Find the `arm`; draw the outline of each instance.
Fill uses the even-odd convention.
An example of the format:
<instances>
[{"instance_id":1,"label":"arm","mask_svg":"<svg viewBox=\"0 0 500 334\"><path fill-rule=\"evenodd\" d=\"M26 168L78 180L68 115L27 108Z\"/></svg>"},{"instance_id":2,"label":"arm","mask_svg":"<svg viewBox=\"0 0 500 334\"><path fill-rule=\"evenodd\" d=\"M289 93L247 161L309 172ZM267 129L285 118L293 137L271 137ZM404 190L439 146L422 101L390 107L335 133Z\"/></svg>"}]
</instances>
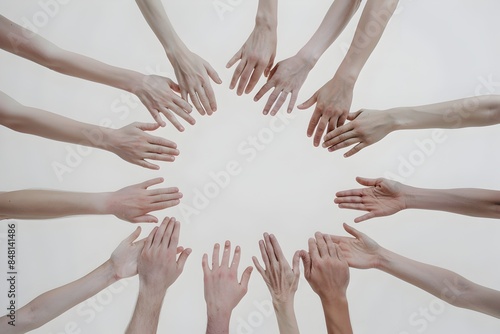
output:
<instances>
[{"instance_id":1,"label":"arm","mask_svg":"<svg viewBox=\"0 0 500 334\"><path fill-rule=\"evenodd\" d=\"M173 92L178 90L178 86L170 79L153 75L144 75L140 73L108 65L88 57L64 50L43 38L0 15L0 48L27 59L60 73L96 82L134 93L142 101L158 124L165 127L165 123L160 116L160 112L181 131L184 129L172 113L172 111L193 125L195 120L188 114L192 107Z\"/></svg>"},{"instance_id":2,"label":"arm","mask_svg":"<svg viewBox=\"0 0 500 334\"><path fill-rule=\"evenodd\" d=\"M233 56L226 66L228 68L232 67L239 59L240 61L234 72L229 88L234 89L239 81L237 92L238 95L242 95L245 90L246 95L251 92L257 83L261 75L268 76L273 64L276 53L277 37L277 10L278 4L277 0L259 0L258 10L257 12L254 29L242 48Z\"/></svg>"},{"instance_id":3,"label":"arm","mask_svg":"<svg viewBox=\"0 0 500 334\"><path fill-rule=\"evenodd\" d=\"M0 318L0 331L5 334L12 334L25 333L35 329L43 325L78 304L89 298L120 279L132 276L137 273L137 258L143 246L143 240L133 242L140 234L140 226L131 235L121 242L117 249L112 254L110 259L93 271L85 276L73 282L47 292L39 296L17 311L15 327L7 324L10 319L6 316Z\"/></svg>"},{"instance_id":4,"label":"arm","mask_svg":"<svg viewBox=\"0 0 500 334\"><path fill-rule=\"evenodd\" d=\"M382 178L372 179L357 177L357 182L369 188L353 189L336 193L335 203L341 208L369 211L364 215L356 218L354 222L360 222L371 218L391 215L405 209L421 209L445 211L464 215L489 218L500 218L500 191L477 189L425 189L408 186L395 181Z\"/></svg>"},{"instance_id":5,"label":"arm","mask_svg":"<svg viewBox=\"0 0 500 334\"><path fill-rule=\"evenodd\" d=\"M330 152L356 144L351 150L345 153L345 157L351 156L366 147L379 141L391 132L398 130L434 128L445 128L450 129L468 127L474 127L494 125L500 123L500 95L495 95L474 97L422 106L393 108L386 110L362 110L348 115L349 123L343 125L328 133L324 139L323 147L327 147Z\"/></svg>"},{"instance_id":6,"label":"arm","mask_svg":"<svg viewBox=\"0 0 500 334\"><path fill-rule=\"evenodd\" d=\"M114 153L126 161L150 169L159 169L158 165L150 163L146 159L162 161L173 161L179 153L176 144L163 138L149 135L145 132L158 129L158 124L134 123L118 129L106 128L77 121L46 111L21 105L4 93L0 92L0 124L18 132L34 135L53 140L88 146L105 150Z\"/></svg>"},{"instance_id":7,"label":"arm","mask_svg":"<svg viewBox=\"0 0 500 334\"><path fill-rule=\"evenodd\" d=\"M418 287L455 306L472 310L500 318L500 292L478 285L451 271L415 261L394 253L383 248L370 238L364 234L345 224L344 229L355 238L348 237L332 236L333 240L339 245L350 266L361 269L376 268Z\"/></svg>"},{"instance_id":8,"label":"arm","mask_svg":"<svg viewBox=\"0 0 500 334\"><path fill-rule=\"evenodd\" d=\"M207 307L207 334L228 334L231 314L233 310L247 292L248 284L253 267L247 267L242 275L241 281L238 282L237 272L240 260L241 250L239 246L236 247L231 264L230 264L230 257L231 245L229 241L226 241L221 261L219 265L219 244L215 244L212 257L212 268L208 267L208 254L203 254L202 264L204 275L204 294Z\"/></svg>"},{"instance_id":9,"label":"arm","mask_svg":"<svg viewBox=\"0 0 500 334\"><path fill-rule=\"evenodd\" d=\"M158 221L156 217L148 214L150 212L164 209L178 204L182 195L177 188L147 189L149 187L163 182L163 178L156 178L109 193L84 193L42 190L24 190L9 192L0 192L0 219L47 219L73 215L94 214L112 214L121 219L133 223L154 223Z\"/></svg>"},{"instance_id":10,"label":"arm","mask_svg":"<svg viewBox=\"0 0 500 334\"><path fill-rule=\"evenodd\" d=\"M299 261L300 258L298 250L294 255L293 260L293 270L289 265L275 236L264 233L264 240L259 240L259 245L263 261L265 265L265 270L260 264L256 257L252 258L256 268L262 276L272 296L273 304L278 323L280 334L298 334L299 331L294 309L294 297L297 290L300 276Z\"/></svg>"},{"instance_id":11,"label":"arm","mask_svg":"<svg viewBox=\"0 0 500 334\"><path fill-rule=\"evenodd\" d=\"M318 232L314 235L316 239L310 238L308 242L309 244L309 253L304 250L299 253L301 257L304 265L304 275L314 292L316 292L320 298L322 303L328 334L353 334L350 319L346 294L350 276L348 263L338 245L335 244L330 236Z\"/></svg>"},{"instance_id":12,"label":"arm","mask_svg":"<svg viewBox=\"0 0 500 334\"><path fill-rule=\"evenodd\" d=\"M349 112L352 101L354 86L362 69L381 37L389 20L392 16L397 6L399 0L368 0L366 4L357 27L352 43L347 53L333 78L315 93L310 99L298 106L299 109L307 109L316 103L316 107L309 124L307 131L308 137L314 136L313 142L315 146L319 145L322 136L325 131L329 132L339 126L343 125ZM375 31L374 26L378 28Z\"/></svg>"},{"instance_id":13,"label":"arm","mask_svg":"<svg viewBox=\"0 0 500 334\"><path fill-rule=\"evenodd\" d=\"M161 225L153 229L146 240L138 261L139 285L139 293L134 313L125 334L133 334L137 333L146 334L152 334L156 333L163 300L167 290L176 280L182 272L185 263L192 249L183 249L177 259L177 252L180 230L180 223L173 218L165 218Z\"/></svg>"},{"instance_id":14,"label":"arm","mask_svg":"<svg viewBox=\"0 0 500 334\"><path fill-rule=\"evenodd\" d=\"M170 22L163 6L160 0L136 0L136 1L144 17L164 48L168 58L173 66L180 88L180 92L183 99L187 101L188 94L196 108L202 115L206 114L210 115L217 110L217 106L215 96L212 88L210 84L210 79L219 84L222 82L217 73L210 64L189 50L176 33Z\"/></svg>"},{"instance_id":15,"label":"arm","mask_svg":"<svg viewBox=\"0 0 500 334\"><path fill-rule=\"evenodd\" d=\"M279 62L271 71L267 82L259 91L256 95L254 100L257 101L272 88L274 88L262 112L266 115L270 112L271 115L275 115L286 100L289 93L291 93L291 98L287 110L290 113L295 105L299 92L310 71L315 65L321 56L336 39L339 36L358 8L361 0L335 0L326 14L320 25L312 37L300 51L294 56Z\"/></svg>"}]
</instances>

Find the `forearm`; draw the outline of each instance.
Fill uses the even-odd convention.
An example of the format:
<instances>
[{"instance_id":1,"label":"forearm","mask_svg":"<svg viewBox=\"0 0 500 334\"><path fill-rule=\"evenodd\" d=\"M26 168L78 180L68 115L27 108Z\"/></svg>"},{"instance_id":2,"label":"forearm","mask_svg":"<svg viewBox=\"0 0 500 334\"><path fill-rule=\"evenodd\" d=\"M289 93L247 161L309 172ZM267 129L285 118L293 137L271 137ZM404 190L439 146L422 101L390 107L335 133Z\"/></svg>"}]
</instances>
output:
<instances>
[{"instance_id":1,"label":"forearm","mask_svg":"<svg viewBox=\"0 0 500 334\"><path fill-rule=\"evenodd\" d=\"M480 286L451 271L441 268L412 260L384 249L380 250L380 262L376 267L381 270L426 291L431 294L455 306L469 309L488 314L498 318L500 317L500 292Z\"/></svg>"},{"instance_id":2,"label":"forearm","mask_svg":"<svg viewBox=\"0 0 500 334\"><path fill-rule=\"evenodd\" d=\"M107 261L95 270L83 277L73 282L45 293L39 296L17 311L15 327L7 325L6 317L1 318L0 326L1 332L6 334L23 333L30 331L43 325L78 304L96 294L100 291L118 280L115 274L111 262Z\"/></svg>"},{"instance_id":3,"label":"forearm","mask_svg":"<svg viewBox=\"0 0 500 334\"><path fill-rule=\"evenodd\" d=\"M355 83L363 67L378 43L385 29L397 6L399 0L367 0L367 1L354 35L353 40L347 53L337 71L335 75L343 78L353 83Z\"/></svg>"},{"instance_id":4,"label":"forearm","mask_svg":"<svg viewBox=\"0 0 500 334\"><path fill-rule=\"evenodd\" d=\"M256 16L256 26L261 26L266 27L276 32L278 22L277 18L278 0L259 0L258 8Z\"/></svg>"},{"instance_id":5,"label":"forearm","mask_svg":"<svg viewBox=\"0 0 500 334\"><path fill-rule=\"evenodd\" d=\"M187 48L177 34L174 29L169 20L166 12L162 4L161 0L135 0L147 22L159 40L166 52L168 57L172 62L172 59L178 57L177 52L181 52L187 50Z\"/></svg>"},{"instance_id":6,"label":"forearm","mask_svg":"<svg viewBox=\"0 0 500 334\"><path fill-rule=\"evenodd\" d=\"M133 316L126 330L126 334L153 334L157 332L157 329L163 301L165 295L165 291L159 292L153 287L148 287L141 284L137 301Z\"/></svg>"},{"instance_id":7,"label":"forearm","mask_svg":"<svg viewBox=\"0 0 500 334\"><path fill-rule=\"evenodd\" d=\"M451 128L474 127L487 126L500 123L500 95L490 95L486 96L473 97L422 106L397 108L386 110L397 118L396 127L397 130L432 128Z\"/></svg>"},{"instance_id":8,"label":"forearm","mask_svg":"<svg viewBox=\"0 0 500 334\"><path fill-rule=\"evenodd\" d=\"M16 191L0 193L0 219L47 219L72 215L93 214L109 214L107 207L107 199L110 193L83 193L45 190L21 190Z\"/></svg>"},{"instance_id":9,"label":"forearm","mask_svg":"<svg viewBox=\"0 0 500 334\"><path fill-rule=\"evenodd\" d=\"M88 57L71 52L62 49L40 36L10 21L2 16L0 19L0 47L7 51L37 63L60 73L85 79L128 91L132 92L138 84L142 82L143 75L137 72L116 67L103 63Z\"/></svg>"},{"instance_id":10,"label":"forearm","mask_svg":"<svg viewBox=\"0 0 500 334\"><path fill-rule=\"evenodd\" d=\"M445 211L470 216L492 218L500 218L500 191L477 189L425 189L407 186L405 190L405 196L406 208L434 210Z\"/></svg>"},{"instance_id":11,"label":"forearm","mask_svg":"<svg viewBox=\"0 0 500 334\"><path fill-rule=\"evenodd\" d=\"M293 300L288 303L279 304L273 303L277 319L280 334L299 334L299 330L297 322L293 304Z\"/></svg>"},{"instance_id":12,"label":"forearm","mask_svg":"<svg viewBox=\"0 0 500 334\"><path fill-rule=\"evenodd\" d=\"M327 329L328 334L352 334L353 332L351 324L349 312L347 299L345 296L333 297L321 298L324 312Z\"/></svg>"},{"instance_id":13,"label":"forearm","mask_svg":"<svg viewBox=\"0 0 500 334\"><path fill-rule=\"evenodd\" d=\"M297 55L305 60L313 66L314 66L321 56L338 37L359 7L361 0L335 0L328 11L320 25L314 34L304 47L299 51Z\"/></svg>"},{"instance_id":14,"label":"forearm","mask_svg":"<svg viewBox=\"0 0 500 334\"><path fill-rule=\"evenodd\" d=\"M231 313L231 311L217 310L207 307L207 325L206 334L229 334L229 328Z\"/></svg>"}]
</instances>

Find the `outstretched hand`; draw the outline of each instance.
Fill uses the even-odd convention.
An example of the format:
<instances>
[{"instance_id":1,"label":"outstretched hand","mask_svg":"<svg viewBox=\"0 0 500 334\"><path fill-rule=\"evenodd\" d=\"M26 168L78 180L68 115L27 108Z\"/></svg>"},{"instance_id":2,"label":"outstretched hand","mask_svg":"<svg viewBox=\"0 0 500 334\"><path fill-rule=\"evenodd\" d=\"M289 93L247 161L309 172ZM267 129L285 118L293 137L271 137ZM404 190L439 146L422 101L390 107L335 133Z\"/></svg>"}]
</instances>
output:
<instances>
[{"instance_id":1,"label":"outstretched hand","mask_svg":"<svg viewBox=\"0 0 500 334\"><path fill-rule=\"evenodd\" d=\"M111 263L115 273L116 278L119 279L125 278L133 276L137 274L137 266L138 258L142 250L144 245L145 239L135 241L141 232L141 228L137 227L135 231L120 243L116 249L113 252L110 258Z\"/></svg>"},{"instance_id":2,"label":"outstretched hand","mask_svg":"<svg viewBox=\"0 0 500 334\"><path fill-rule=\"evenodd\" d=\"M157 223L158 219L154 216L147 213L160 210L179 204L182 196L178 188L173 187L169 188L147 189L152 186L164 182L163 178L156 178L144 182L123 188L115 192L109 194L107 201L106 199L107 213L113 214L118 218L133 223Z\"/></svg>"},{"instance_id":3,"label":"outstretched hand","mask_svg":"<svg viewBox=\"0 0 500 334\"><path fill-rule=\"evenodd\" d=\"M382 178L372 179L357 177L356 180L359 184L369 187L368 188L354 189L337 192L334 202L341 208L368 211L368 213L358 217L353 220L357 223L376 217L389 216L402 210L407 207L405 198L404 185L398 182Z\"/></svg>"},{"instance_id":4,"label":"outstretched hand","mask_svg":"<svg viewBox=\"0 0 500 334\"><path fill-rule=\"evenodd\" d=\"M238 83L237 94L242 95L244 91L247 94L251 92L259 80L261 75L268 76L273 65L276 52L277 40L276 31L265 27L256 26L245 43L241 48L229 61L226 66L228 68L232 67L235 63L239 61L232 78L229 88L234 89Z\"/></svg>"},{"instance_id":5,"label":"outstretched hand","mask_svg":"<svg viewBox=\"0 0 500 334\"><path fill-rule=\"evenodd\" d=\"M394 129L391 120L391 115L385 111L366 110L364 109L353 113L348 114L347 118L350 122L343 125L327 133L324 138L324 142L322 146L331 152L356 144L357 144L343 155L346 157L350 157L364 148L379 141Z\"/></svg>"},{"instance_id":6,"label":"outstretched hand","mask_svg":"<svg viewBox=\"0 0 500 334\"><path fill-rule=\"evenodd\" d=\"M179 153L177 149L177 145L173 142L163 138L150 135L145 131L153 131L158 129L159 125L155 123L141 123L135 122L119 129L110 129L110 133L109 140L103 143L105 149L116 154L124 160L137 165L150 169L159 169L159 166L148 161L146 159L161 161L172 162Z\"/></svg>"}]
</instances>

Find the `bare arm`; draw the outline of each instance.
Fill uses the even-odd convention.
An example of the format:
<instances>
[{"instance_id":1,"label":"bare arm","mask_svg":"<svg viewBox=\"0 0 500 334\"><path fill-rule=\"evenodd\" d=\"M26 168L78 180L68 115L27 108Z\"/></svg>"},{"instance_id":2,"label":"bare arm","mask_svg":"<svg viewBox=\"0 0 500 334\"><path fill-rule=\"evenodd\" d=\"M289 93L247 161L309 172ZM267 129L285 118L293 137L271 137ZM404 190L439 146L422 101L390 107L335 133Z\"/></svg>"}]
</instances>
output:
<instances>
[{"instance_id":1,"label":"bare arm","mask_svg":"<svg viewBox=\"0 0 500 334\"><path fill-rule=\"evenodd\" d=\"M148 189L148 187L164 182L162 178L156 178L112 192L104 193L84 193L47 190L24 190L0 193L0 219L47 219L72 215L95 214L112 214L121 219L134 223L155 223L159 220L148 212L160 210L179 204L179 199L183 196L176 188Z\"/></svg>"},{"instance_id":2,"label":"bare arm","mask_svg":"<svg viewBox=\"0 0 500 334\"><path fill-rule=\"evenodd\" d=\"M333 78L315 93L310 99L298 106L299 109L307 109L316 103L316 107L309 124L307 131L308 137L314 136L313 142L314 146L318 146L322 137L324 132L329 132L338 127L344 124L351 107L354 86L363 67L378 43L385 29L397 6L399 0L368 0L366 4L357 27L352 43L347 53Z\"/></svg>"},{"instance_id":3,"label":"bare arm","mask_svg":"<svg viewBox=\"0 0 500 334\"><path fill-rule=\"evenodd\" d=\"M323 146L333 151L350 146L355 145L352 149L345 153L346 157L351 156L362 149L379 141L391 132L398 130L434 128L446 128L451 129L455 128L489 126L500 123L500 95L495 95L472 97L422 106L393 108L386 110L368 110L364 109L348 115L350 122L330 132L325 136Z\"/></svg>"},{"instance_id":4,"label":"bare arm","mask_svg":"<svg viewBox=\"0 0 500 334\"><path fill-rule=\"evenodd\" d=\"M193 125L195 120L187 113L191 111L191 106L174 93L179 87L168 78L151 75L146 75L133 71L112 66L98 61L91 58L62 49L40 36L20 26L0 15L0 48L27 59L60 73L100 83L136 94L159 125L165 126L165 122L161 119L160 112L181 131L184 129L175 118L171 111L175 113Z\"/></svg>"},{"instance_id":5,"label":"bare arm","mask_svg":"<svg viewBox=\"0 0 500 334\"><path fill-rule=\"evenodd\" d=\"M217 110L217 106L215 96L212 88L210 84L210 79L219 84L222 82L217 73L210 64L189 50L176 33L168 18L167 14L162 4L161 0L136 0L136 1L144 17L164 48L168 58L173 67L180 87L180 92L182 97L186 102L188 99L188 94L196 109L203 115L207 114L210 115Z\"/></svg>"},{"instance_id":6,"label":"bare arm","mask_svg":"<svg viewBox=\"0 0 500 334\"><path fill-rule=\"evenodd\" d=\"M376 268L412 284L457 307L466 308L500 318L500 292L478 285L451 271L412 260L387 250L380 246L373 240L366 235L344 223L345 230L354 237L332 236L334 242L338 244L351 267L362 269Z\"/></svg>"},{"instance_id":7,"label":"bare arm","mask_svg":"<svg viewBox=\"0 0 500 334\"><path fill-rule=\"evenodd\" d=\"M143 240L135 242L134 241L140 234L140 228L137 228L131 235L124 240L112 254L110 259L93 271L85 276L75 281L58 288L49 291L39 296L17 311L16 317L15 326L7 324L11 319L7 316L0 318L0 332L7 334L14 334L25 333L41 326L78 304L89 298L120 279L132 276L137 273L137 257L143 245Z\"/></svg>"},{"instance_id":8,"label":"bare arm","mask_svg":"<svg viewBox=\"0 0 500 334\"><path fill-rule=\"evenodd\" d=\"M320 25L311 38L297 54L292 57L279 62L272 70L267 82L259 91L255 96L255 100L258 100L270 90L274 88L264 108L263 113L268 114L275 115L286 100L289 93L291 93L291 98L286 111L290 113L295 105L300 90L310 71L315 65L321 56L336 39L343 30L358 8L361 0L335 0L329 9Z\"/></svg>"}]
</instances>

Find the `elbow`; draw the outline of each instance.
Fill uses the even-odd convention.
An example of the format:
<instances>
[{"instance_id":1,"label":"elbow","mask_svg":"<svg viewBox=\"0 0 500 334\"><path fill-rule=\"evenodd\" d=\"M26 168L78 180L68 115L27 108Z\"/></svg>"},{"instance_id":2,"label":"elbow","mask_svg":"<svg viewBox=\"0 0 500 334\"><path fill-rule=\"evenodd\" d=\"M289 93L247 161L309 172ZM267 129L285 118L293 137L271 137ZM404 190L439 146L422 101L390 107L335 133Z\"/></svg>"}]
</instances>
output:
<instances>
[{"instance_id":1,"label":"elbow","mask_svg":"<svg viewBox=\"0 0 500 334\"><path fill-rule=\"evenodd\" d=\"M445 279L444 283L444 287L441 294L441 298L446 302L456 307L470 309L473 303L472 299L473 283L466 279L461 276L455 274L455 276L451 279Z\"/></svg>"}]
</instances>

